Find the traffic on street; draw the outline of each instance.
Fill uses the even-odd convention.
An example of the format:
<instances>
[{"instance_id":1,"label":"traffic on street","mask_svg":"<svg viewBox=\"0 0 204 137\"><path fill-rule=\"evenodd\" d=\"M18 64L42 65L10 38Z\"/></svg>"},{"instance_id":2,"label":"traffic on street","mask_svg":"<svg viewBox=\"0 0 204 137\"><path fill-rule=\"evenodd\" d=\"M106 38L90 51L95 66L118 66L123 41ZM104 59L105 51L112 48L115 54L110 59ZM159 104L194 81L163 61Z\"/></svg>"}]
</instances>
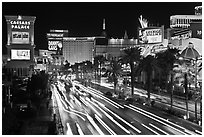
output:
<instances>
[{"instance_id":1,"label":"traffic on street","mask_svg":"<svg viewBox=\"0 0 204 137\"><path fill-rule=\"evenodd\" d=\"M173 122L165 116L163 117L155 112L155 113L150 112L144 109L140 106L133 105L126 103L119 103L110 99L101 92L90 87L86 87L81 84L77 81L67 80L58 79L55 83L51 85L51 89L56 100L64 129L64 133L70 135L91 135L89 134L98 135L197 135L201 134L201 128L194 124L189 124L187 128L179 125ZM70 90L66 90L65 85L70 87Z\"/></svg>"}]
</instances>

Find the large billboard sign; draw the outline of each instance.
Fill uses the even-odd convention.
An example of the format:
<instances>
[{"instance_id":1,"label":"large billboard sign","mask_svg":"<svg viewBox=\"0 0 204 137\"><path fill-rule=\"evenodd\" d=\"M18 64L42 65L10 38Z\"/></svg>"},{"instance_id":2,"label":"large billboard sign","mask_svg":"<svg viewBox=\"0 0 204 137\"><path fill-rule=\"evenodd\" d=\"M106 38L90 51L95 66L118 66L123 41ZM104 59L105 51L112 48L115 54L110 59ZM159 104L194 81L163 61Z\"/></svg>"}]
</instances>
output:
<instances>
[{"instance_id":1,"label":"large billboard sign","mask_svg":"<svg viewBox=\"0 0 204 137\"><path fill-rule=\"evenodd\" d=\"M152 27L148 28L139 28L138 31L138 44L152 44L161 43L163 42L164 34L163 36L164 32L164 28L162 27Z\"/></svg>"},{"instance_id":2,"label":"large billboard sign","mask_svg":"<svg viewBox=\"0 0 204 137\"><path fill-rule=\"evenodd\" d=\"M62 41L60 41L48 40L48 50L51 51L56 51L56 54L61 55L62 55L62 50L63 46L62 45Z\"/></svg>"},{"instance_id":3,"label":"large billboard sign","mask_svg":"<svg viewBox=\"0 0 204 137\"><path fill-rule=\"evenodd\" d=\"M62 55L63 42L61 41L63 41L63 37L66 36L68 36L68 30L51 30L49 31L51 32L47 33L48 45L48 50L51 51L56 51L56 55Z\"/></svg>"},{"instance_id":4,"label":"large billboard sign","mask_svg":"<svg viewBox=\"0 0 204 137\"><path fill-rule=\"evenodd\" d=\"M23 32L13 31L12 34L12 38L11 36L12 40L12 43L15 44L29 44L29 32Z\"/></svg>"},{"instance_id":5,"label":"large billboard sign","mask_svg":"<svg viewBox=\"0 0 204 137\"><path fill-rule=\"evenodd\" d=\"M16 49L11 49L11 60L30 60L30 50Z\"/></svg>"},{"instance_id":6,"label":"large billboard sign","mask_svg":"<svg viewBox=\"0 0 204 137\"><path fill-rule=\"evenodd\" d=\"M7 43L8 45L13 44L29 44L34 45L34 27L35 17L31 16L5 16L7 23L7 27L8 41Z\"/></svg>"}]
</instances>

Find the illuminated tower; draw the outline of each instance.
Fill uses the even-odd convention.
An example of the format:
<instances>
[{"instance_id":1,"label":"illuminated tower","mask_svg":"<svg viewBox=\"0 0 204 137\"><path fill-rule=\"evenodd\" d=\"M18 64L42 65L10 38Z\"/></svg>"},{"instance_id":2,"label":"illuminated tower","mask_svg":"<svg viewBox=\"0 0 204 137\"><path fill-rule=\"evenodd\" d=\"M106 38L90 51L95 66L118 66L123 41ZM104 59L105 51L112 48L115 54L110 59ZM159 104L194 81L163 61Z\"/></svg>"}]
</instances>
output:
<instances>
[{"instance_id":1,"label":"illuminated tower","mask_svg":"<svg viewBox=\"0 0 204 137\"><path fill-rule=\"evenodd\" d=\"M107 37L107 35L105 29L105 19L103 19L103 30L101 35L105 37Z\"/></svg>"}]
</instances>

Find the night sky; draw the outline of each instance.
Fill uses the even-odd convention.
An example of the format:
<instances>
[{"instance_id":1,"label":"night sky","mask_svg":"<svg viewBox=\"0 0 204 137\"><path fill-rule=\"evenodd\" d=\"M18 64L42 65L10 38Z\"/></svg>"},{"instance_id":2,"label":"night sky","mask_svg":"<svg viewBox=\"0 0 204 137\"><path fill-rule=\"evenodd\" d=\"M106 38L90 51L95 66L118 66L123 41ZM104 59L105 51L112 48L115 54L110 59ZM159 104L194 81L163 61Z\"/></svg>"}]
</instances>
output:
<instances>
[{"instance_id":1,"label":"night sky","mask_svg":"<svg viewBox=\"0 0 204 137\"><path fill-rule=\"evenodd\" d=\"M7 30L6 21L4 15L13 15L32 16L36 16L35 27L35 40L36 49L47 49L46 34L51 29L64 29L69 30L69 36L97 36L101 35L102 29L103 18L107 19L106 20L106 31L109 37L122 38L126 29L129 37L130 38L134 37L135 39L137 36L137 28L141 26L139 24L138 17L141 15L148 20L150 24L159 25L165 25L165 29L169 27L170 17L172 15L194 15L194 7L202 5L202 2L163 2L165 3L157 2L96 2L75 2L77 3L69 2L29 2L25 3L21 2L2 2L2 47L3 53L6 53L5 47L7 39Z\"/></svg>"}]
</instances>

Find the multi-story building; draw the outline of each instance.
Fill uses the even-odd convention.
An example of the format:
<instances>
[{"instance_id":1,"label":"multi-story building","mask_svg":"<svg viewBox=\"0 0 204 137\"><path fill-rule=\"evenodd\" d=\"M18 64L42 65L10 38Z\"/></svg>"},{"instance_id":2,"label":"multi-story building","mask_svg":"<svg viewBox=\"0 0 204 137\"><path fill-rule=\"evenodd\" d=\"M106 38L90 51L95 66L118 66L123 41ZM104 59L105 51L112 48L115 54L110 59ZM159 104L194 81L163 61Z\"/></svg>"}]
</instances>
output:
<instances>
[{"instance_id":1,"label":"multi-story building","mask_svg":"<svg viewBox=\"0 0 204 137\"><path fill-rule=\"evenodd\" d=\"M87 60L92 62L93 60L93 52L95 40L95 37L64 37L63 40L63 53L64 61L66 61L66 60L71 64L78 63L83 61L87 61Z\"/></svg>"},{"instance_id":2,"label":"multi-story building","mask_svg":"<svg viewBox=\"0 0 204 137\"><path fill-rule=\"evenodd\" d=\"M199 6L195 7L195 15L176 15L170 16L170 28L188 28L190 27L190 23L191 23L195 21L201 21L202 23L202 6Z\"/></svg>"},{"instance_id":3,"label":"multi-story building","mask_svg":"<svg viewBox=\"0 0 204 137\"><path fill-rule=\"evenodd\" d=\"M5 68L7 75L16 76L29 76L32 72L33 67L34 63L34 50L35 46L34 41L34 25L36 17L32 16L5 16L7 24L7 46L6 44L8 56L6 65Z\"/></svg>"},{"instance_id":4,"label":"multi-story building","mask_svg":"<svg viewBox=\"0 0 204 137\"><path fill-rule=\"evenodd\" d=\"M198 6L196 7L195 8L195 15L175 15L170 17L170 28L169 32L170 36L169 38L169 42L178 47L181 51L185 49L188 45L189 42L193 43L194 47L198 52L201 56L202 54L202 6Z\"/></svg>"}]
</instances>

